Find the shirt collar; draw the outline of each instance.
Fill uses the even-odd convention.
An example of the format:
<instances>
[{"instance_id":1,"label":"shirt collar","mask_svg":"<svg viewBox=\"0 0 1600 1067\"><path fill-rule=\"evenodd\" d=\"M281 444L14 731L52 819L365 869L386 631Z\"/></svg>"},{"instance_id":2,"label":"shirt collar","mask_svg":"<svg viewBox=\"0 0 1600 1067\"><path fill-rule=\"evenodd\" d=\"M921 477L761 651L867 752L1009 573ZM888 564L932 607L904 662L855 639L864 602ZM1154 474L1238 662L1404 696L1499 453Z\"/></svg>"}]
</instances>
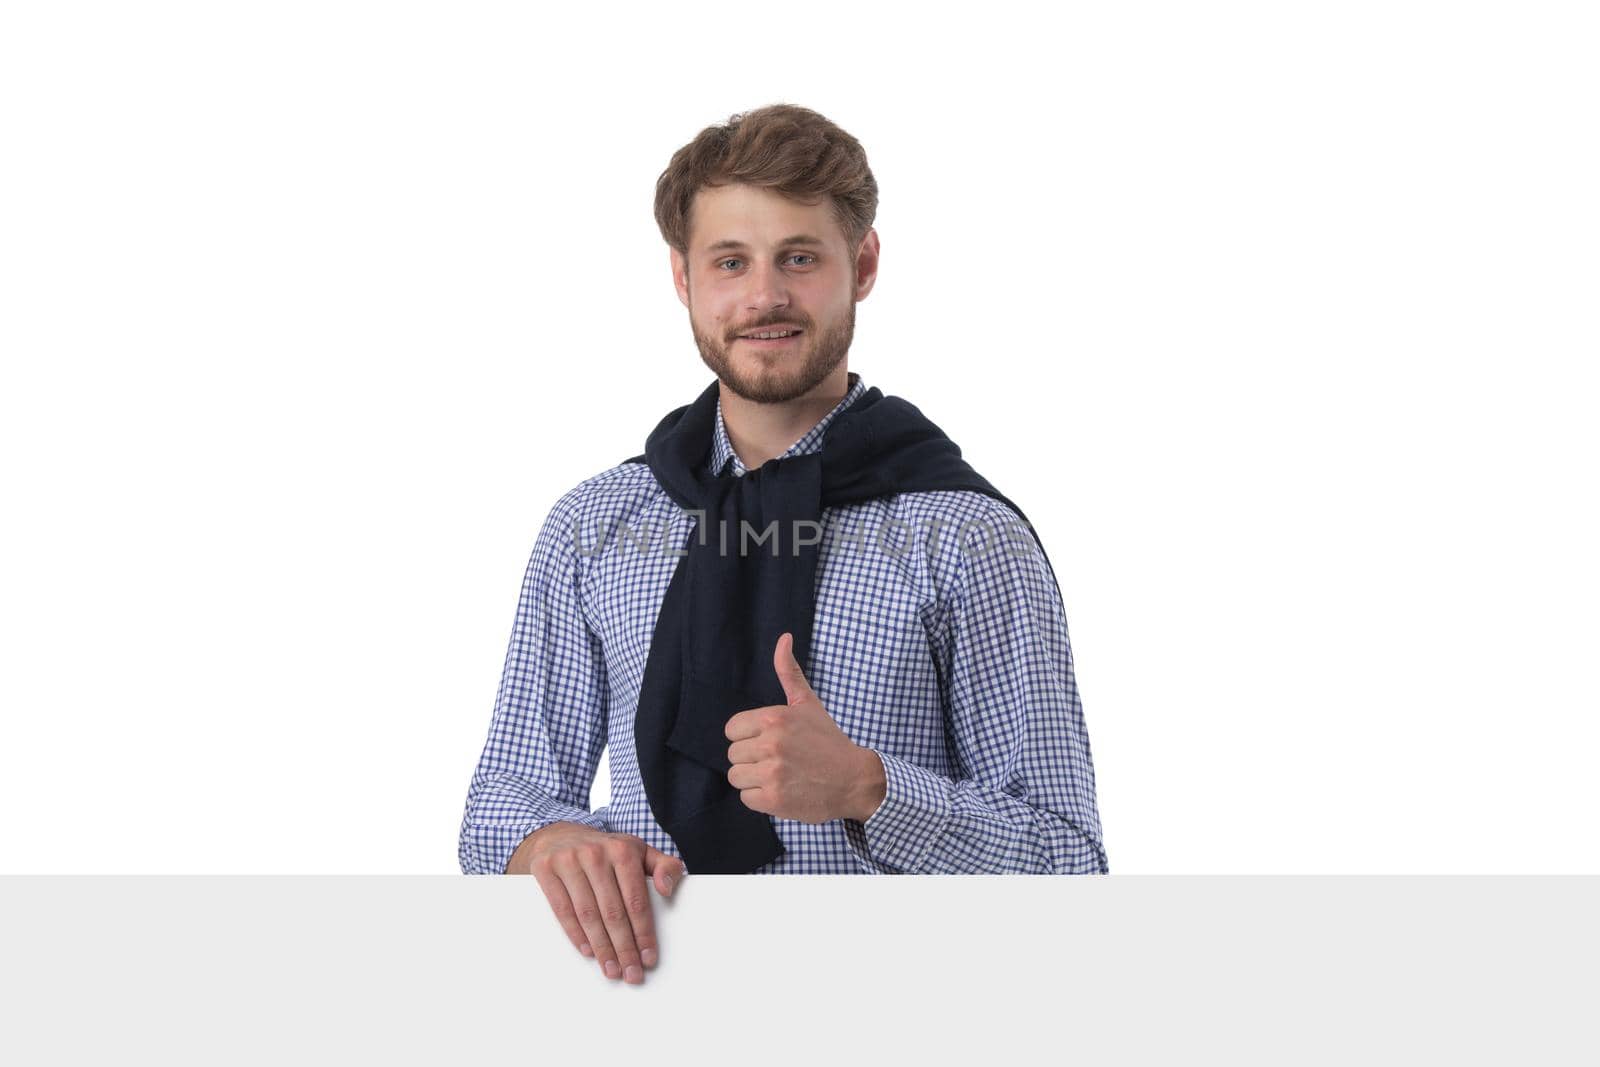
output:
<instances>
[{"instance_id":1,"label":"shirt collar","mask_svg":"<svg viewBox=\"0 0 1600 1067\"><path fill-rule=\"evenodd\" d=\"M827 426L839 412L846 408L867 390L859 374L853 371L848 373L850 386L843 399L785 452L779 458L819 451ZM721 400L719 395L716 411L710 466L712 476L720 476L731 460L733 474L743 477L747 470L732 448L723 421Z\"/></svg>"}]
</instances>

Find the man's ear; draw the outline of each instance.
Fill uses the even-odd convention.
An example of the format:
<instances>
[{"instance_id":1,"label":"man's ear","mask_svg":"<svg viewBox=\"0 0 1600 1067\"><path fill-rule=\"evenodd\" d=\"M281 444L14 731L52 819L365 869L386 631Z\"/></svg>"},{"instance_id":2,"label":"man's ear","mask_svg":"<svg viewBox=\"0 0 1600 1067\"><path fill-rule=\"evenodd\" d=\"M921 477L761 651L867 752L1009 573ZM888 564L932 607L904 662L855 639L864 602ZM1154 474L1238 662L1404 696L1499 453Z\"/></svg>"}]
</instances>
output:
<instances>
[{"instance_id":1,"label":"man's ear","mask_svg":"<svg viewBox=\"0 0 1600 1067\"><path fill-rule=\"evenodd\" d=\"M690 306L688 286L688 266L686 257L675 249L669 249L672 274L675 288L681 303L687 308Z\"/></svg>"},{"instance_id":2,"label":"man's ear","mask_svg":"<svg viewBox=\"0 0 1600 1067\"><path fill-rule=\"evenodd\" d=\"M855 265L856 271L856 281L854 299L859 301L865 298L874 286L878 269L880 244L876 228L869 228L857 252Z\"/></svg>"}]
</instances>

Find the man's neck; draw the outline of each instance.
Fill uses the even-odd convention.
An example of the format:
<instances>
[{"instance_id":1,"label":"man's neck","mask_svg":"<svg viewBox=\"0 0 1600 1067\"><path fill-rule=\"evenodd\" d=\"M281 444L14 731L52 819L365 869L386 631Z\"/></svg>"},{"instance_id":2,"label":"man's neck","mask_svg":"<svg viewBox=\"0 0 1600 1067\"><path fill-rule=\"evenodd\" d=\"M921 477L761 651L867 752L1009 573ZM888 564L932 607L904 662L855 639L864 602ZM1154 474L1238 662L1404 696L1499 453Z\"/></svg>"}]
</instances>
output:
<instances>
[{"instance_id":1,"label":"man's neck","mask_svg":"<svg viewBox=\"0 0 1600 1067\"><path fill-rule=\"evenodd\" d=\"M782 455L843 400L851 387L847 369L842 363L829 377L808 393L791 401L778 404L763 404L746 400L732 393L724 383L720 388L722 417L730 445L746 470L756 469L769 460Z\"/></svg>"}]
</instances>

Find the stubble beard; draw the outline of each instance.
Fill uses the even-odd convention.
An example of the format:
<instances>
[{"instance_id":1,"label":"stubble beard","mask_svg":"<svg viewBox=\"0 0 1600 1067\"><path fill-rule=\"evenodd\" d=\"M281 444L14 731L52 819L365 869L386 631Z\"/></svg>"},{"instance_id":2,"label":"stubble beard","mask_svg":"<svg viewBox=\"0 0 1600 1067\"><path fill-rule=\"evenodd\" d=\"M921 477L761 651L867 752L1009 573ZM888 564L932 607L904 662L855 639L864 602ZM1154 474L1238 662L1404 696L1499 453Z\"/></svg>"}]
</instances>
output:
<instances>
[{"instance_id":1,"label":"stubble beard","mask_svg":"<svg viewBox=\"0 0 1600 1067\"><path fill-rule=\"evenodd\" d=\"M852 300L845 316L831 328L819 334L806 328L801 335L801 351L766 356L752 351L754 358L741 360L745 366L735 366L732 351L737 341L725 342L701 333L691 318L691 328L703 362L734 395L755 403L784 403L805 395L822 383L843 361L853 339L856 306ZM751 374L745 369L757 362L758 368Z\"/></svg>"}]
</instances>

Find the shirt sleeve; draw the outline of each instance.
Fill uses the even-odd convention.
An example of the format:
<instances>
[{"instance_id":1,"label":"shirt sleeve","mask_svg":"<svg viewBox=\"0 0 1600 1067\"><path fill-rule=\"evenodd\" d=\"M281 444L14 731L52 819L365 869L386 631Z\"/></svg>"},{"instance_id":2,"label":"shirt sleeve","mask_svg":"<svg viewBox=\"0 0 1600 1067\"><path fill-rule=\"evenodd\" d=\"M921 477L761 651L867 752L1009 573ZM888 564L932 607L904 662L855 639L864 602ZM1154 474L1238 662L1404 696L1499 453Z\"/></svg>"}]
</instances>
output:
<instances>
[{"instance_id":1,"label":"shirt sleeve","mask_svg":"<svg viewBox=\"0 0 1600 1067\"><path fill-rule=\"evenodd\" d=\"M606 830L603 819L588 809L588 798L606 736L605 665L601 646L582 614L577 522L582 485L556 502L537 538L526 570L487 740L469 785L458 848L461 870L467 874L502 874L516 848L528 834L556 821L571 821Z\"/></svg>"},{"instance_id":2,"label":"shirt sleeve","mask_svg":"<svg viewBox=\"0 0 1600 1067\"><path fill-rule=\"evenodd\" d=\"M1076 683L1063 603L1050 563L1024 526L1027 547L1016 541L986 552L960 551L947 660L938 666L956 778L873 748L885 767L886 791L879 808L866 821L844 820L847 841L864 868L872 873L955 874L959 873L1108 874L1097 806L1090 746Z\"/></svg>"}]
</instances>

